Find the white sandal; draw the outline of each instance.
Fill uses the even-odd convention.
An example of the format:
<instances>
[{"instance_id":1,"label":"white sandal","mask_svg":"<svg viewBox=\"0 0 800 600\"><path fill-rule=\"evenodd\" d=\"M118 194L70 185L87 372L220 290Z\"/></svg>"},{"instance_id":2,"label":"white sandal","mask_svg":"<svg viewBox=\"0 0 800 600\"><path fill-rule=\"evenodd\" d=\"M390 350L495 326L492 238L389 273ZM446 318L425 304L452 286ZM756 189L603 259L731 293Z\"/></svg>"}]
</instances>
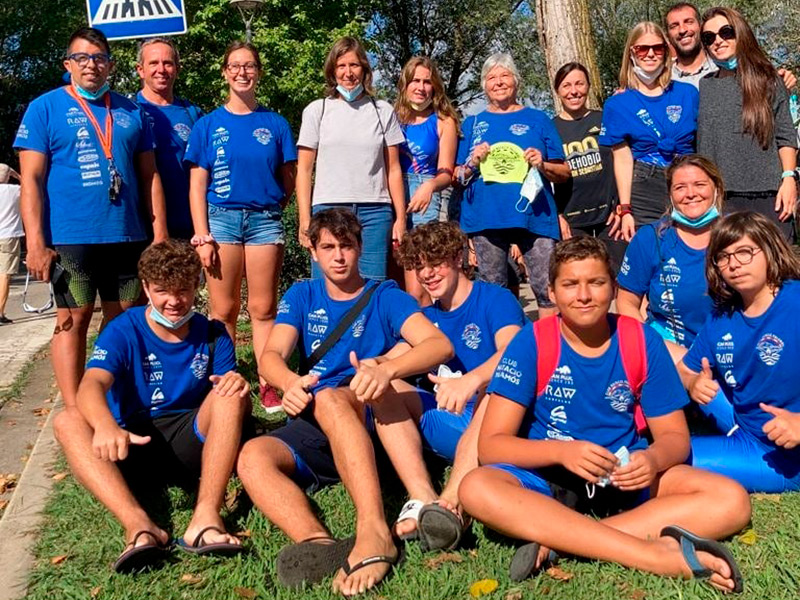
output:
<instances>
[{"instance_id":1,"label":"white sandal","mask_svg":"<svg viewBox=\"0 0 800 600\"><path fill-rule=\"evenodd\" d=\"M403 506L395 522L395 526L402 521L407 520L412 520L417 524L417 528L413 531L403 535L399 538L405 541L418 539L418 521L420 511L426 503L417 499L409 499Z\"/></svg>"}]
</instances>

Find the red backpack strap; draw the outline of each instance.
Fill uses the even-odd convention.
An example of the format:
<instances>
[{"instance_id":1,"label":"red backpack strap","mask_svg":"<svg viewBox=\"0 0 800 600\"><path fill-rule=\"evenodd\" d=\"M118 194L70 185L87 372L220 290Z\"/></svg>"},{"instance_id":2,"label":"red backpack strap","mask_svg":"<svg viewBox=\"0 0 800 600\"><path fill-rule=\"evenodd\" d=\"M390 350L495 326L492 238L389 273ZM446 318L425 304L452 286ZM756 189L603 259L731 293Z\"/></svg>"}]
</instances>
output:
<instances>
[{"instance_id":1,"label":"red backpack strap","mask_svg":"<svg viewBox=\"0 0 800 600\"><path fill-rule=\"evenodd\" d=\"M537 347L537 397L543 393L559 362L561 345L560 321L557 314L537 320L533 325L533 332Z\"/></svg>"},{"instance_id":2,"label":"red backpack strap","mask_svg":"<svg viewBox=\"0 0 800 600\"><path fill-rule=\"evenodd\" d=\"M646 420L640 402L642 388L647 376L647 357L644 333L644 325L631 317L620 315L617 321L617 329L620 352L625 373L635 399L634 417L637 429L641 433L647 429Z\"/></svg>"}]
</instances>

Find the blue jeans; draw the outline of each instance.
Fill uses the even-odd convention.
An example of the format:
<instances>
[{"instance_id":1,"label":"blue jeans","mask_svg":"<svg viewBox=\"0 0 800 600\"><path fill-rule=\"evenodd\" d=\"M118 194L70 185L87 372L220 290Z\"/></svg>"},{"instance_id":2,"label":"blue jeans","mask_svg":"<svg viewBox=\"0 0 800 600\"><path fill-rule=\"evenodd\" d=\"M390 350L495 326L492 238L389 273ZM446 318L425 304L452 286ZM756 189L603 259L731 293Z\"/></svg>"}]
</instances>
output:
<instances>
[{"instance_id":1,"label":"blue jeans","mask_svg":"<svg viewBox=\"0 0 800 600\"><path fill-rule=\"evenodd\" d=\"M362 276L366 278L381 281L387 278L387 266L393 221L393 212L391 204L379 203L328 203L315 205L312 209L312 215L324 210L334 208L344 208L350 210L358 219L362 227L362 247L359 262L359 270ZM322 277L322 273L316 262L312 260L312 279L318 279Z\"/></svg>"},{"instance_id":2,"label":"blue jeans","mask_svg":"<svg viewBox=\"0 0 800 600\"><path fill-rule=\"evenodd\" d=\"M281 210L277 208L269 208L261 210L228 208L209 204L208 209L209 230L217 243L223 244L254 245L285 244L284 229L281 219Z\"/></svg>"},{"instance_id":3,"label":"blue jeans","mask_svg":"<svg viewBox=\"0 0 800 600\"><path fill-rule=\"evenodd\" d=\"M438 221L442 200L440 192L434 192L431 197L431 200L426 210L423 212L407 213L407 227L409 230L420 225L432 222ZM433 176L426 174L404 173L405 189L405 196L406 206L408 206L413 195L422 184L433 179Z\"/></svg>"}]
</instances>

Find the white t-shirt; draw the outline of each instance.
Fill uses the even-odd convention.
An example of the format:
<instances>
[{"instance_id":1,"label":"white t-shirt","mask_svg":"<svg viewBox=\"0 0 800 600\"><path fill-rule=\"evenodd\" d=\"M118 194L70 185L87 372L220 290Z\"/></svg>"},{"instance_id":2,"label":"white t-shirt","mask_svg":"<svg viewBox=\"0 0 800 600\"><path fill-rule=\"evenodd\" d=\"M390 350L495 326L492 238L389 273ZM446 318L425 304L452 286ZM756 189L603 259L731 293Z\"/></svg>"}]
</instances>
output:
<instances>
[{"instance_id":1,"label":"white t-shirt","mask_svg":"<svg viewBox=\"0 0 800 600\"><path fill-rule=\"evenodd\" d=\"M16 238L25 235L20 217L20 186L15 184L3 183L0 186L0 239Z\"/></svg>"},{"instance_id":2,"label":"white t-shirt","mask_svg":"<svg viewBox=\"0 0 800 600\"><path fill-rule=\"evenodd\" d=\"M390 203L383 151L384 136L381 127L385 133L386 146L400 145L405 139L391 105L381 100L376 100L374 106L371 98L365 95L351 104L340 98L330 98L315 100L304 109L298 142L298 146L317 150L315 179L312 204L333 203Z\"/></svg>"}]
</instances>

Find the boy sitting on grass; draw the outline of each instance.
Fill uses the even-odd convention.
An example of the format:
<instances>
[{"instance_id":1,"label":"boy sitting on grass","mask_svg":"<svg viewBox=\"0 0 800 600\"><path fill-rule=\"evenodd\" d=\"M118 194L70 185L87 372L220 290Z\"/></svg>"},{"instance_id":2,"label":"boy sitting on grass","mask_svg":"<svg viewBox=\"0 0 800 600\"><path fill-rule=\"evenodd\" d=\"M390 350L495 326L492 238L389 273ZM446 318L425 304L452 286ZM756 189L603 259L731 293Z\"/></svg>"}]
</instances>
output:
<instances>
[{"instance_id":1,"label":"boy sitting on grass","mask_svg":"<svg viewBox=\"0 0 800 600\"><path fill-rule=\"evenodd\" d=\"M196 253L186 244L169 240L147 247L138 262L138 272L150 305L131 309L110 322L99 336L77 394L77 407L67 407L54 419L55 434L78 481L114 514L125 530L126 546L114 565L116 572L134 572L161 561L169 545L169 535L150 518L131 491L171 482L198 485L197 504L188 527L177 545L196 554L234 554L242 551L240 540L226 532L219 512L239 448L243 422L250 409L248 382L235 371L234 347L223 326L195 313L192 308L200 279L201 265Z\"/></svg>"}]
</instances>

